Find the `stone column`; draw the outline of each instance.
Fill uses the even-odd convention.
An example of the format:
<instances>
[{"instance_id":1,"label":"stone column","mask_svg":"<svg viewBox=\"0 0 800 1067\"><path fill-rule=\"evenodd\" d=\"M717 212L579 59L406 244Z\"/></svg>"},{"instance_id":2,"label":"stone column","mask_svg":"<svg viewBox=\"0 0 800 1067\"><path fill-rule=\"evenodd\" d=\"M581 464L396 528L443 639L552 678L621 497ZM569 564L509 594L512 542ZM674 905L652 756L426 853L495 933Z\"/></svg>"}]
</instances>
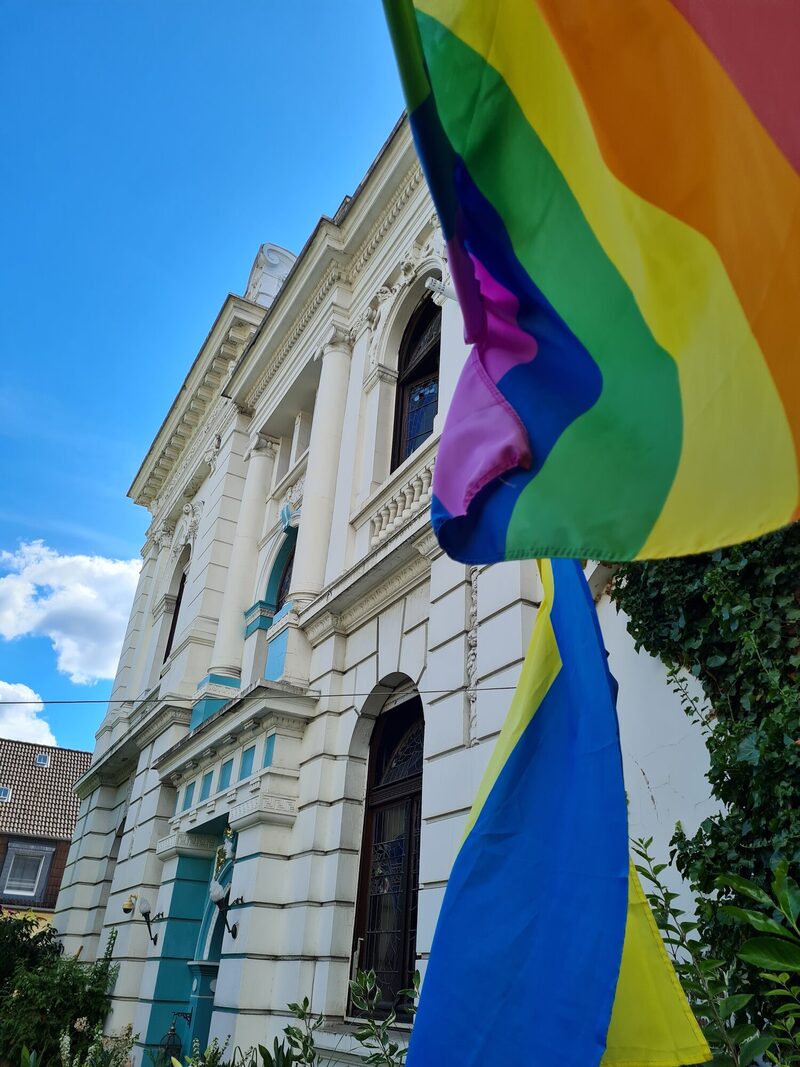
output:
<instances>
[{"instance_id":1,"label":"stone column","mask_svg":"<svg viewBox=\"0 0 800 1067\"><path fill-rule=\"evenodd\" d=\"M276 443L260 434L246 458L247 466L242 497L220 611L218 626L208 674L224 675L238 680L241 676L242 657L244 644L244 613L253 600L253 588L258 556L258 542L262 527L267 498L277 452Z\"/></svg>"},{"instance_id":2,"label":"stone column","mask_svg":"<svg viewBox=\"0 0 800 1067\"><path fill-rule=\"evenodd\" d=\"M300 610L319 593L323 586L331 529L350 369L351 340L347 331L334 324L329 340L318 353L322 363L313 418L301 513L290 593L290 598Z\"/></svg>"}]
</instances>

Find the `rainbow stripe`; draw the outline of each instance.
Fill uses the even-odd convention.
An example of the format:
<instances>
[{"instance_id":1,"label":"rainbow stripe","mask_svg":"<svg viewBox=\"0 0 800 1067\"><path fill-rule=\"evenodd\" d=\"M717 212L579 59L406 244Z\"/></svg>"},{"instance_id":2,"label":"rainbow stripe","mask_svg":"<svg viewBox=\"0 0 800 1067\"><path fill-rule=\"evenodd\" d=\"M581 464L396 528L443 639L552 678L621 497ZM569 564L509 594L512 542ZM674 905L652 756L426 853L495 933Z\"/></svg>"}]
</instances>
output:
<instances>
[{"instance_id":1,"label":"rainbow stripe","mask_svg":"<svg viewBox=\"0 0 800 1067\"><path fill-rule=\"evenodd\" d=\"M415 138L448 243L449 263L473 349L462 372L445 424L435 470L433 521L443 548L454 558L472 563L541 556L618 560L679 555L746 540L798 517L800 411L800 75L793 46L800 38L800 3L732 4L717 0L385 0Z\"/></svg>"},{"instance_id":2,"label":"rainbow stripe","mask_svg":"<svg viewBox=\"0 0 800 1067\"><path fill-rule=\"evenodd\" d=\"M615 706L616 686L609 672L594 605L579 564L557 559L540 563L545 593L512 705L479 791L449 880L433 942L407 1060L408 1067L483 1067L505 1057L537 1067L549 1064L580 1067L668 1067L705 1062L711 1056L672 969L627 852L627 813Z\"/></svg>"}]
</instances>

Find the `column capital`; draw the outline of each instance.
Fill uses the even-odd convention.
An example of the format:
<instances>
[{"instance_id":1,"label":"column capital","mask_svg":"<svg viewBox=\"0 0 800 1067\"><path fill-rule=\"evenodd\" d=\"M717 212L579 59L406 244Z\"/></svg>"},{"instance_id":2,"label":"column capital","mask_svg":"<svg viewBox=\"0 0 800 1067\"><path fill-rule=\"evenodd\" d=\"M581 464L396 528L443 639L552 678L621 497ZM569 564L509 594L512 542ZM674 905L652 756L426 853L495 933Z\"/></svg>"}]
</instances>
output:
<instances>
[{"instance_id":1,"label":"column capital","mask_svg":"<svg viewBox=\"0 0 800 1067\"><path fill-rule=\"evenodd\" d=\"M259 432L245 454L246 461L255 456L268 459L274 459L277 454L279 443L276 439Z\"/></svg>"},{"instance_id":2,"label":"column capital","mask_svg":"<svg viewBox=\"0 0 800 1067\"><path fill-rule=\"evenodd\" d=\"M330 325L325 335L325 339L315 354L315 359L321 360L332 351L343 352L349 356L352 350L353 342L353 331L335 322Z\"/></svg>"}]
</instances>

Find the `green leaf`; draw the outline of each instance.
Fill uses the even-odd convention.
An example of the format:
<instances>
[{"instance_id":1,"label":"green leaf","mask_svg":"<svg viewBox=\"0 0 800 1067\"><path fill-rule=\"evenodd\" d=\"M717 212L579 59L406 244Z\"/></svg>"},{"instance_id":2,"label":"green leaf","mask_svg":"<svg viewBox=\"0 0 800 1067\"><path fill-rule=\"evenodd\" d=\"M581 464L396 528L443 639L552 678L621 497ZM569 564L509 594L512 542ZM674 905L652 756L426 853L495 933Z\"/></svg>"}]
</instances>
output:
<instances>
[{"instance_id":1,"label":"green leaf","mask_svg":"<svg viewBox=\"0 0 800 1067\"><path fill-rule=\"evenodd\" d=\"M761 758L761 753L758 745L756 732L753 732L743 739L739 745L737 751L737 760L754 766L758 766Z\"/></svg>"},{"instance_id":2,"label":"green leaf","mask_svg":"<svg viewBox=\"0 0 800 1067\"><path fill-rule=\"evenodd\" d=\"M725 998L719 1002L718 1009L720 1016L724 1019L739 1011L744 1007L752 1000L753 994L735 994Z\"/></svg>"},{"instance_id":3,"label":"green leaf","mask_svg":"<svg viewBox=\"0 0 800 1067\"><path fill-rule=\"evenodd\" d=\"M754 1060L765 1053L768 1049L774 1045L776 1040L774 1036L765 1034L753 1038L745 1043L741 1048L739 1062L741 1067L747 1067L754 1062Z\"/></svg>"},{"instance_id":4,"label":"green leaf","mask_svg":"<svg viewBox=\"0 0 800 1067\"><path fill-rule=\"evenodd\" d=\"M729 1035L732 1041L736 1044L741 1044L758 1034L758 1028L749 1022L735 1026L729 1030Z\"/></svg>"},{"instance_id":5,"label":"green leaf","mask_svg":"<svg viewBox=\"0 0 800 1067\"><path fill-rule=\"evenodd\" d=\"M719 888L727 887L745 895L758 902L766 907L773 908L774 904L773 900L756 884L748 879L734 875L726 875L716 879L715 884Z\"/></svg>"},{"instance_id":6,"label":"green leaf","mask_svg":"<svg viewBox=\"0 0 800 1067\"><path fill-rule=\"evenodd\" d=\"M800 910L800 889L794 879L788 876L788 864L784 859L777 866L773 883L773 888L783 913L792 923L796 923Z\"/></svg>"},{"instance_id":7,"label":"green leaf","mask_svg":"<svg viewBox=\"0 0 800 1067\"><path fill-rule=\"evenodd\" d=\"M761 937L751 939L744 944L738 954L739 958L757 967L773 971L781 971L788 968L792 971L800 971L800 944L796 944L774 937Z\"/></svg>"},{"instance_id":8,"label":"green leaf","mask_svg":"<svg viewBox=\"0 0 800 1067\"><path fill-rule=\"evenodd\" d=\"M720 908L721 912L747 923L760 932L790 939L794 937L790 930L776 921L758 912L729 905L725 905Z\"/></svg>"}]
</instances>

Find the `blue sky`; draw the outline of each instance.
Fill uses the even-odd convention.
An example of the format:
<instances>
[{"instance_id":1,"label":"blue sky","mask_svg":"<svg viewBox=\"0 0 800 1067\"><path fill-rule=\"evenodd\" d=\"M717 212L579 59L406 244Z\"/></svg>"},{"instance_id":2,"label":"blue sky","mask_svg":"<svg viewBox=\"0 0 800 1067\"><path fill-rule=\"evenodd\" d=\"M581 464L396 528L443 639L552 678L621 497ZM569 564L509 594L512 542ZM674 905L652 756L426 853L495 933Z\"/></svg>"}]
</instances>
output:
<instances>
[{"instance_id":1,"label":"blue sky","mask_svg":"<svg viewBox=\"0 0 800 1067\"><path fill-rule=\"evenodd\" d=\"M110 690L108 634L127 614L133 567L149 517L124 497L135 471L228 291L242 292L259 243L269 240L298 251L321 213L331 213L360 180L403 108L400 89L379 0L296 0L0 0L0 367L0 701L27 696L26 687L45 699L102 699ZM59 744L91 748L103 705L46 705L0 706L0 732L46 741L48 728Z\"/></svg>"}]
</instances>

